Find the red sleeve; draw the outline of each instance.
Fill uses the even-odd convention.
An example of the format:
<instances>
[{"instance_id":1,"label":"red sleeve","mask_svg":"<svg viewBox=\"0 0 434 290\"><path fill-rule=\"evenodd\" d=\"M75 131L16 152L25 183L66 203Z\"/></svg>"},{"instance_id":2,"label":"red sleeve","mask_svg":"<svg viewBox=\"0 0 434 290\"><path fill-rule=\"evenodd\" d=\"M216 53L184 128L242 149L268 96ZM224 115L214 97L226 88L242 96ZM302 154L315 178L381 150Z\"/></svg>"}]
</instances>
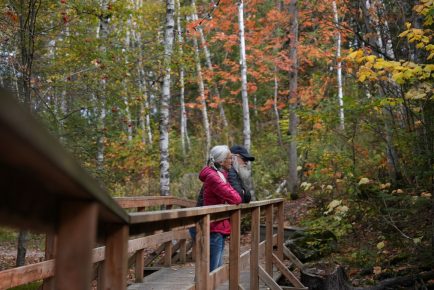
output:
<instances>
[{"instance_id":1,"label":"red sleeve","mask_svg":"<svg viewBox=\"0 0 434 290\"><path fill-rule=\"evenodd\" d=\"M236 190L228 183L224 183L218 175L217 172L215 175L209 176L209 185L213 192L216 194L226 202L229 204L240 204L242 201L240 196Z\"/></svg>"}]
</instances>

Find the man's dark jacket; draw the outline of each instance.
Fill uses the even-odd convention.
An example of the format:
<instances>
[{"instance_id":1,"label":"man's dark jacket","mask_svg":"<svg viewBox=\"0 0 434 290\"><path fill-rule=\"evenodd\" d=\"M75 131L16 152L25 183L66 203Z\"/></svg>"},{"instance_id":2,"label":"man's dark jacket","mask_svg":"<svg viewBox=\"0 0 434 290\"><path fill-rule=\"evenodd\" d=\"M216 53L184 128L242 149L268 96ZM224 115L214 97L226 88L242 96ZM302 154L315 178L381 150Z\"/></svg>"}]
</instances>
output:
<instances>
[{"instance_id":1,"label":"man's dark jacket","mask_svg":"<svg viewBox=\"0 0 434 290\"><path fill-rule=\"evenodd\" d=\"M240 195L243 203L249 203L251 199L251 194L243 182L234 168L233 167L229 170L228 175L228 180L231 185Z\"/></svg>"}]
</instances>

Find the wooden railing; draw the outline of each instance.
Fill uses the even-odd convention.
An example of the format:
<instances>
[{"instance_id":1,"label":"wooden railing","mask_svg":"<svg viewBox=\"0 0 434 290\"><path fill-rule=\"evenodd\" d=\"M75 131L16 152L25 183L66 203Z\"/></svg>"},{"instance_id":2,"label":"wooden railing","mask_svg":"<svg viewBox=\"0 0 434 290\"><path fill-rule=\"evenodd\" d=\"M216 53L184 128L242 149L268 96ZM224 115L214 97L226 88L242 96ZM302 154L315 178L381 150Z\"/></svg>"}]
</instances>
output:
<instances>
[{"instance_id":1,"label":"wooden railing","mask_svg":"<svg viewBox=\"0 0 434 290\"><path fill-rule=\"evenodd\" d=\"M54 270L56 277L49 287L64 290L88 289L91 281L92 265L92 252L97 240L105 242L105 270L101 279L107 289L124 289L126 282L126 267L122 267L126 259L126 241L128 237L128 228L129 216L76 162L42 126L7 93L0 89L0 185L1 190L0 201L0 225L8 226L56 235L55 262L45 261L42 271L38 268L32 269L27 268L1 272L0 281L0 288L4 289L17 284L31 276L36 280L50 275L46 273ZM20 270L28 273L21 278Z\"/></svg>"},{"instance_id":2,"label":"wooden railing","mask_svg":"<svg viewBox=\"0 0 434 290\"><path fill-rule=\"evenodd\" d=\"M201 258L196 260L195 269L196 284L194 289L214 289L223 282L229 279L229 289L238 289L239 285L240 271L249 267L251 276L250 280L251 289L259 289L259 279L270 279L269 283L275 283L272 277L273 262L282 261L284 253L283 240L283 199L272 199L274 200L259 201L238 206L232 205L222 205L163 211L130 213L130 234L141 234L157 230L170 231L194 226L196 230L195 248L196 256ZM229 264L219 268L209 274L209 227L212 220L230 218L232 230L230 238L229 257ZM240 254L241 215L249 215L251 219L251 249ZM264 213L266 228L266 240L260 244L260 220L261 212ZM275 214L277 225L277 232L273 237L273 218ZM265 255L265 270L259 263L259 257ZM273 254L273 246L277 247L276 254Z\"/></svg>"},{"instance_id":3,"label":"wooden railing","mask_svg":"<svg viewBox=\"0 0 434 290\"><path fill-rule=\"evenodd\" d=\"M28 112L22 109L10 95L0 89L0 225L47 233L46 261L0 272L0 290L44 279L44 290L50 289L63 290L90 289L91 282L96 276L98 289L126 289L127 281L128 254L132 256L136 271L136 282L143 279L144 249L161 244L165 245L165 265L172 264L173 240L179 240L179 261L185 261L186 241L189 237L187 228L196 227L195 253L197 257L195 290L212 289L229 278L230 289L238 289L240 270L246 268L250 257L251 289L257 289L259 277L274 289L278 289L271 275L273 264L284 271L281 261L286 250L283 246L283 199L254 202L238 206L230 205L187 208L196 202L170 197L142 197L113 199L87 174L77 164ZM209 274L209 228L211 220L230 218L232 226L229 263ZM252 235L252 248L247 252L240 254L240 223L242 214L251 215ZM260 243L259 238L260 214L264 212L266 227L266 240ZM148 207L162 207L167 209L150 212L142 211ZM276 217L277 233L273 237L273 211ZM265 268L259 266L258 258L265 254ZM273 255L273 245L277 245L277 252ZM292 283L302 289L298 280Z\"/></svg>"}]
</instances>

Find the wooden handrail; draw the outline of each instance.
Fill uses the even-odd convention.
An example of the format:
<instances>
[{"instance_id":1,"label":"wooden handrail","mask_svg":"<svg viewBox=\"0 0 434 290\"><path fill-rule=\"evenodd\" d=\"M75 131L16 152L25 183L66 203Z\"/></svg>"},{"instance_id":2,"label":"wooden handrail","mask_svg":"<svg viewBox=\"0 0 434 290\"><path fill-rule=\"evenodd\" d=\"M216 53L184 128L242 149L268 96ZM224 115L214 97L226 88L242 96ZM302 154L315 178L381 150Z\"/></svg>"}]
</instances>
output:
<instances>
[{"instance_id":1,"label":"wooden handrail","mask_svg":"<svg viewBox=\"0 0 434 290\"><path fill-rule=\"evenodd\" d=\"M124 209L137 208L141 208L157 206L169 206L190 207L194 207L196 204L196 202L188 199L171 196L138 196L136 197L120 197L114 198L117 203Z\"/></svg>"},{"instance_id":2,"label":"wooden handrail","mask_svg":"<svg viewBox=\"0 0 434 290\"><path fill-rule=\"evenodd\" d=\"M177 219L182 218L192 218L202 216L208 214L218 214L223 213L227 217L231 216L229 212L240 209L245 210L283 202L284 199L280 198L267 200L251 202L247 204L233 205L219 205L188 208L175 209L171 210L162 210L158 211L144 212L130 213L129 215L130 219L129 223L132 225L144 223L149 223L157 221L164 221Z\"/></svg>"},{"instance_id":3,"label":"wooden handrail","mask_svg":"<svg viewBox=\"0 0 434 290\"><path fill-rule=\"evenodd\" d=\"M127 213L102 189L99 184L84 171L70 154L63 149L60 145L43 127L33 116L21 107L11 95L0 89L0 141L0 173L1 177L0 182L2 190L0 208L0 224L42 231L54 231L58 222L58 206L64 200L85 200L98 202L98 220L106 222L127 223L128 219ZM40 198L34 191L42 192L45 198Z\"/></svg>"},{"instance_id":4,"label":"wooden handrail","mask_svg":"<svg viewBox=\"0 0 434 290\"><path fill-rule=\"evenodd\" d=\"M106 257L125 260L127 253L116 253L112 251L124 247L128 241L119 235L119 231L128 234L128 215L93 178L84 171L75 160L44 128L29 112L20 106L10 94L0 88L0 185L2 189L0 195L0 225L9 226L57 235L55 267L56 275L54 287L59 290L90 289L92 265L92 249L96 243L97 236L108 241ZM125 289L126 278L117 281L115 276L109 274L115 270L116 266L110 264L104 273L104 284L117 289Z\"/></svg>"}]
</instances>

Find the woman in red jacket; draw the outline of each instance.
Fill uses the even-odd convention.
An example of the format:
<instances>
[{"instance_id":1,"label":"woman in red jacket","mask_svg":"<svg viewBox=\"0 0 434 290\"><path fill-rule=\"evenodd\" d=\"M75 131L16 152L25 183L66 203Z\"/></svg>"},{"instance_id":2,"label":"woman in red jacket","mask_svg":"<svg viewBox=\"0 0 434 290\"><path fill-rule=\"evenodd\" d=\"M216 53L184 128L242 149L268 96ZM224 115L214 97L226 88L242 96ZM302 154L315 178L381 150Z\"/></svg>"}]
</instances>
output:
<instances>
[{"instance_id":1,"label":"woman in red jacket","mask_svg":"<svg viewBox=\"0 0 434 290\"><path fill-rule=\"evenodd\" d=\"M227 180L227 174L232 165L232 155L227 145L219 145L212 148L210 152L210 157L207 166L203 168L199 175L199 179L204 183L204 190L203 197L205 206L209 205L228 204L240 204L242 201L240 196L236 190L231 186ZM222 266L225 240L231 231L230 223L228 219L226 219L210 223L210 271Z\"/></svg>"}]
</instances>

